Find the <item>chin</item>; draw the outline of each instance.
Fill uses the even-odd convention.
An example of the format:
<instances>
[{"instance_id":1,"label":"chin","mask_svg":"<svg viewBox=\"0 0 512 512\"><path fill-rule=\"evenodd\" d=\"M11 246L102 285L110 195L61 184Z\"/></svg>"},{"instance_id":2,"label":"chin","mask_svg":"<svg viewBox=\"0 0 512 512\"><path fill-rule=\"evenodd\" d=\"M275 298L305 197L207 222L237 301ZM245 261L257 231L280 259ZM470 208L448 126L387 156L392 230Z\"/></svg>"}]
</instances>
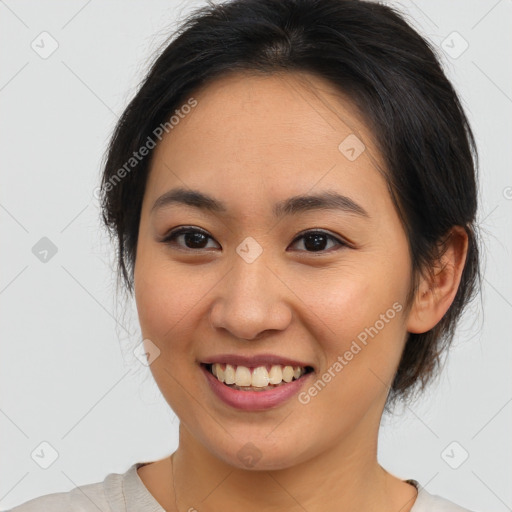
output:
<instances>
[{"instance_id":1,"label":"chin","mask_svg":"<svg viewBox=\"0 0 512 512\"><path fill-rule=\"evenodd\" d=\"M232 437L228 436L221 442L214 443L212 439L205 445L209 452L215 457L232 467L243 470L256 471L284 470L306 461L309 457L302 441L291 437L269 439L265 434L252 436L248 434ZM296 450L298 446L302 447L301 451Z\"/></svg>"}]
</instances>

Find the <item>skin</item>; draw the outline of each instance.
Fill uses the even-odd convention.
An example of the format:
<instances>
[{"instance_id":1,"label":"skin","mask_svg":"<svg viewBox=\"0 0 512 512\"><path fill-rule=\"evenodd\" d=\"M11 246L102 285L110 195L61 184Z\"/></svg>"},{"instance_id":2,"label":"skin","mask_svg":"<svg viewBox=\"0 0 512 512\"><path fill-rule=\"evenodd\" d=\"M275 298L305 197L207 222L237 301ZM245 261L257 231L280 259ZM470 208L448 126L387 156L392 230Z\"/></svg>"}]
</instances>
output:
<instances>
[{"instance_id":1,"label":"skin","mask_svg":"<svg viewBox=\"0 0 512 512\"><path fill-rule=\"evenodd\" d=\"M448 248L431 278L422 278L411 308L404 308L411 282L411 265L407 238L378 168L385 169L371 133L354 105L328 82L311 75L292 73L265 75L235 73L219 79L193 95L199 104L166 135L155 151L143 201L134 276L136 301L143 338L153 341L161 353L149 366L163 395L180 420L179 447L174 455L141 467L137 472L147 488L166 510L190 510L222 510L309 511L410 511L417 494L415 488L383 469L377 461L378 430L389 386L393 379L408 332L425 332L440 320L455 296L467 250L467 240L462 229L455 228ZM365 328L371 326L396 302L404 307L306 406L293 397L281 406L262 412L245 412L227 406L211 392L197 362L222 353L249 355L271 353L308 362L316 369L314 381L328 370ZM350 197L367 211L368 218L345 211L308 211L276 221L272 216L273 203L296 195L331 190ZM228 213L210 213L177 203L151 213L155 199L177 186L199 190L227 203ZM188 248L182 235L171 245L160 241L171 229L188 225L208 233L203 249ZM350 162L337 146L352 132L367 146L358 158ZM250 265L236 252L237 246L249 235L260 244L264 252ZM318 252L307 248L299 232L317 229L333 235ZM254 467L248 469L236 454L250 441L262 456ZM350 241L350 246L339 245L336 239Z\"/></svg>"}]
</instances>

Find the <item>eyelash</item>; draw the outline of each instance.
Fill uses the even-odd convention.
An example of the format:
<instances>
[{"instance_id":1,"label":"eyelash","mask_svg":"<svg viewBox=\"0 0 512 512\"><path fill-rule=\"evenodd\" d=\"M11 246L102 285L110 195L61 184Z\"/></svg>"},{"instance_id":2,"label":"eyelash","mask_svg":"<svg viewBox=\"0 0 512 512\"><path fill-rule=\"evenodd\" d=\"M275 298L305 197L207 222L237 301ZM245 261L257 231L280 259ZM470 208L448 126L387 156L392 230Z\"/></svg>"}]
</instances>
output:
<instances>
[{"instance_id":1,"label":"eyelash","mask_svg":"<svg viewBox=\"0 0 512 512\"><path fill-rule=\"evenodd\" d=\"M180 235L199 233L212 240L214 239L204 231L199 229L188 227L183 227L175 229L165 236L161 241L167 245L172 246L176 245L175 241ZM312 229L301 233L293 240L292 245L309 235L313 235L315 234L322 235L329 239L334 240L340 247L351 247L348 243L324 231ZM205 250L204 248L194 249L180 246L180 250L191 252L199 252ZM332 252L332 250L309 251L305 250L300 252L305 252L311 254L319 254Z\"/></svg>"}]
</instances>

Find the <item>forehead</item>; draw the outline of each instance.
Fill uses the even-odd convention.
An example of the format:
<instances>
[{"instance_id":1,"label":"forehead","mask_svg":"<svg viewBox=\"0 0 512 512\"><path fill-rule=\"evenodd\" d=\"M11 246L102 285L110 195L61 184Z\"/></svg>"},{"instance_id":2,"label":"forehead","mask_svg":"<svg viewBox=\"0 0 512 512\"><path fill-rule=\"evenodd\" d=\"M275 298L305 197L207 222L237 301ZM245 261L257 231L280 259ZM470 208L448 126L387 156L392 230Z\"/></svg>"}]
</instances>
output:
<instances>
[{"instance_id":1,"label":"forehead","mask_svg":"<svg viewBox=\"0 0 512 512\"><path fill-rule=\"evenodd\" d=\"M251 193L268 196L274 202L284 195L303 194L312 189L340 189L360 200L365 193L381 190L386 185L377 168L385 169L382 159L376 148L374 138L354 104L330 83L314 75L287 72L268 75L249 73L234 73L217 79L191 95L198 104L182 116L156 148L148 181L147 193L151 196L177 185L203 190L219 197L230 196L235 199L243 195L249 200Z\"/></svg>"}]
</instances>

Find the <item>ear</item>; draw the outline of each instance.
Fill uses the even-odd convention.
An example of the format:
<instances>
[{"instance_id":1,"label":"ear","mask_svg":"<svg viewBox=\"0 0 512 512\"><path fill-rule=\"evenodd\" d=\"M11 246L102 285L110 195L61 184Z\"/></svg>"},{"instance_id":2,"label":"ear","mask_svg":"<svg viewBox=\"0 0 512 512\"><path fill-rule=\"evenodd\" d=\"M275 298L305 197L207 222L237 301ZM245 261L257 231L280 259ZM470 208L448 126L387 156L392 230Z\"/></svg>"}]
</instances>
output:
<instances>
[{"instance_id":1,"label":"ear","mask_svg":"<svg viewBox=\"0 0 512 512\"><path fill-rule=\"evenodd\" d=\"M422 276L410 310L407 322L407 331L413 333L423 333L431 329L440 321L447 311L455 298L459 285L466 258L468 246L468 237L466 231L461 226L455 226L451 230L444 244L440 259L434 265L430 274L427 269Z\"/></svg>"}]
</instances>

